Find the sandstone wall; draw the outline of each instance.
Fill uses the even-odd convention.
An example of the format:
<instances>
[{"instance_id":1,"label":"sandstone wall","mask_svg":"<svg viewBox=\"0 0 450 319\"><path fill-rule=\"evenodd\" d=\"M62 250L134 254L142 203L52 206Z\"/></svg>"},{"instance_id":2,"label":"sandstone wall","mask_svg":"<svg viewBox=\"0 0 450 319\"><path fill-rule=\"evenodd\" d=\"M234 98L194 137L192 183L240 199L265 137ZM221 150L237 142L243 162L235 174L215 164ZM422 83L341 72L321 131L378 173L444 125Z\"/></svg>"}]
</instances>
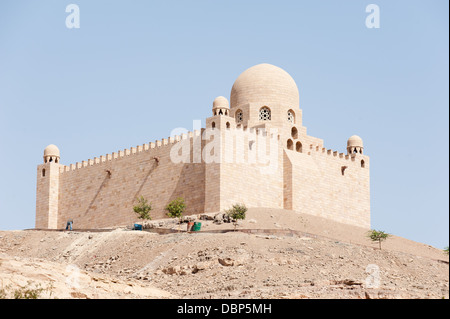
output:
<instances>
[{"instance_id":1,"label":"sandstone wall","mask_svg":"<svg viewBox=\"0 0 450 319\"><path fill-rule=\"evenodd\" d=\"M137 216L133 211L133 207L136 203L136 198L142 195L152 203L151 215L153 219L166 217L165 206L172 200L178 197L184 197L187 207L185 215L200 213L204 211L205 199L205 167L203 163L175 163L171 160L170 155L173 140L164 140L158 145L151 145L147 150L143 147L117 153L92 163L83 163L82 167L62 172L60 176L58 228L65 227L66 221L71 217L74 221L74 227L81 228L96 228L130 224L137 220ZM194 138L190 138L186 141L192 147Z\"/></svg>"}]
</instances>

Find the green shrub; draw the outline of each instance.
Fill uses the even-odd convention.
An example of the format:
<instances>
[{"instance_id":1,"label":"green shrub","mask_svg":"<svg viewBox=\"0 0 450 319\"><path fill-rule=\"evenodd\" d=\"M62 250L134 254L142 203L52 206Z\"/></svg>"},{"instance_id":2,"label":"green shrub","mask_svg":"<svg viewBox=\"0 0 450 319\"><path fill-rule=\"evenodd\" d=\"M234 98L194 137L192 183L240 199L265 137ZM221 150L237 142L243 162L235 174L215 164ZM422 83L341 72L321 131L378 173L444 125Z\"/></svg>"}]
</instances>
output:
<instances>
[{"instance_id":1,"label":"green shrub","mask_svg":"<svg viewBox=\"0 0 450 319\"><path fill-rule=\"evenodd\" d=\"M151 203L147 203L149 202L141 195L138 199L137 197L137 205L134 206L133 209L136 214L138 214L138 218L142 219L151 220L150 212L152 209Z\"/></svg>"},{"instance_id":2,"label":"green shrub","mask_svg":"<svg viewBox=\"0 0 450 319\"><path fill-rule=\"evenodd\" d=\"M42 288L30 289L22 288L20 288L14 291L14 299L38 299L41 294L43 290Z\"/></svg>"},{"instance_id":3,"label":"green shrub","mask_svg":"<svg viewBox=\"0 0 450 319\"><path fill-rule=\"evenodd\" d=\"M183 213L186 207L186 205L183 198L179 196L179 198L173 200L166 206L167 214L170 218L178 218L179 220L179 224L181 224L181 220L183 215Z\"/></svg>"},{"instance_id":4,"label":"green shrub","mask_svg":"<svg viewBox=\"0 0 450 319\"><path fill-rule=\"evenodd\" d=\"M386 240L388 238L392 236L384 231L370 230L367 235L372 241L377 242L378 240L380 251L381 249L381 242Z\"/></svg>"},{"instance_id":5,"label":"green shrub","mask_svg":"<svg viewBox=\"0 0 450 319\"><path fill-rule=\"evenodd\" d=\"M6 299L6 293L5 289L1 288L3 289L0 289L0 299Z\"/></svg>"},{"instance_id":6,"label":"green shrub","mask_svg":"<svg viewBox=\"0 0 450 319\"><path fill-rule=\"evenodd\" d=\"M246 214L247 208L244 204L234 204L232 207L224 211L234 222L235 230L236 230L238 220L243 220L246 218Z\"/></svg>"},{"instance_id":7,"label":"green shrub","mask_svg":"<svg viewBox=\"0 0 450 319\"><path fill-rule=\"evenodd\" d=\"M28 281L26 286L19 286L17 289L13 290L9 284L4 289L3 286L0 290L0 299L8 299L12 298L17 299L36 299L41 298L43 293L48 293L50 298L52 296L54 287L53 282L49 282L46 288L42 288L40 283L34 285L34 289L32 286L32 282Z\"/></svg>"},{"instance_id":8,"label":"green shrub","mask_svg":"<svg viewBox=\"0 0 450 319\"><path fill-rule=\"evenodd\" d=\"M443 251L444 251L445 254L449 255L449 246L448 246L446 247L445 247Z\"/></svg>"}]
</instances>

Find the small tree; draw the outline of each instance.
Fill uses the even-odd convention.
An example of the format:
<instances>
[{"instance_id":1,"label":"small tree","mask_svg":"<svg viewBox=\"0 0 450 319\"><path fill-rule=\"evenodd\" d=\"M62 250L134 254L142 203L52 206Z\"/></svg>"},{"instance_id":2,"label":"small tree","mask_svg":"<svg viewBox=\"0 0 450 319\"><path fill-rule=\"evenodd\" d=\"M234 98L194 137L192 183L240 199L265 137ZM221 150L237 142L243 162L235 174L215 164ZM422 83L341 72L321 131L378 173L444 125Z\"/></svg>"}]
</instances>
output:
<instances>
[{"instance_id":1,"label":"small tree","mask_svg":"<svg viewBox=\"0 0 450 319\"><path fill-rule=\"evenodd\" d=\"M178 218L179 220L179 231L180 229L181 221L183 214L184 211L186 207L185 203L183 198L180 197L174 200L173 200L166 206L166 210L168 211L167 215L172 218Z\"/></svg>"},{"instance_id":2,"label":"small tree","mask_svg":"<svg viewBox=\"0 0 450 319\"><path fill-rule=\"evenodd\" d=\"M151 220L150 212L152 209L151 203L147 203L149 202L141 195L138 199L137 197L137 205L134 206L133 209L136 214L138 214L138 218L147 220Z\"/></svg>"},{"instance_id":3,"label":"small tree","mask_svg":"<svg viewBox=\"0 0 450 319\"><path fill-rule=\"evenodd\" d=\"M229 209L225 210L225 212L233 221L235 227L234 230L236 230L237 224L239 219L244 220L246 216L247 207L243 204L235 204Z\"/></svg>"},{"instance_id":4,"label":"small tree","mask_svg":"<svg viewBox=\"0 0 450 319\"><path fill-rule=\"evenodd\" d=\"M381 251L381 242L386 240L387 238L391 237L391 235L383 231L371 230L368 233L368 238L375 242L379 241L379 247Z\"/></svg>"}]
</instances>

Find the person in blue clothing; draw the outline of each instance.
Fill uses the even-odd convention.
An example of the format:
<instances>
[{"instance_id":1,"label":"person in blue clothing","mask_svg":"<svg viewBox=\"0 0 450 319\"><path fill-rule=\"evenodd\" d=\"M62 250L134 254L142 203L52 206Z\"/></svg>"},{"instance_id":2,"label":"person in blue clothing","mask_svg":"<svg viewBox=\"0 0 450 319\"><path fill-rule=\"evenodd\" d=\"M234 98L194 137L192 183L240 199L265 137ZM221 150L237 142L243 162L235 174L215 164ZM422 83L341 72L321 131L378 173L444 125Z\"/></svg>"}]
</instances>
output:
<instances>
[{"instance_id":1,"label":"person in blue clothing","mask_svg":"<svg viewBox=\"0 0 450 319\"><path fill-rule=\"evenodd\" d=\"M70 229L71 230L72 230L73 220L71 219L67 221L66 230Z\"/></svg>"}]
</instances>

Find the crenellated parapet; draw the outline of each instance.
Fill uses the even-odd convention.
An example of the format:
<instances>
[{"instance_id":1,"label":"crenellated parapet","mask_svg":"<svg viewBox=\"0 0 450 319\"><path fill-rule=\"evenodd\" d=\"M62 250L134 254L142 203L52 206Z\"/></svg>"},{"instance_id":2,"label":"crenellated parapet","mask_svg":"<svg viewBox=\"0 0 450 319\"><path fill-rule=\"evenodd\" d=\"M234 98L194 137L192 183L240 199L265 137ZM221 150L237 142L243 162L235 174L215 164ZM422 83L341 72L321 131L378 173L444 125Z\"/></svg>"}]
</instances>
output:
<instances>
[{"instance_id":1,"label":"crenellated parapet","mask_svg":"<svg viewBox=\"0 0 450 319\"><path fill-rule=\"evenodd\" d=\"M192 132L184 133L180 135L173 136L152 142L139 145L115 152L79 162L77 162L74 164L65 165L60 167L60 173L63 173L77 170L92 166L105 164L116 160L143 153L143 152L147 152L150 154L155 151L166 147L169 148L174 144L184 140L193 139L201 136L200 130L195 130Z\"/></svg>"}]
</instances>

